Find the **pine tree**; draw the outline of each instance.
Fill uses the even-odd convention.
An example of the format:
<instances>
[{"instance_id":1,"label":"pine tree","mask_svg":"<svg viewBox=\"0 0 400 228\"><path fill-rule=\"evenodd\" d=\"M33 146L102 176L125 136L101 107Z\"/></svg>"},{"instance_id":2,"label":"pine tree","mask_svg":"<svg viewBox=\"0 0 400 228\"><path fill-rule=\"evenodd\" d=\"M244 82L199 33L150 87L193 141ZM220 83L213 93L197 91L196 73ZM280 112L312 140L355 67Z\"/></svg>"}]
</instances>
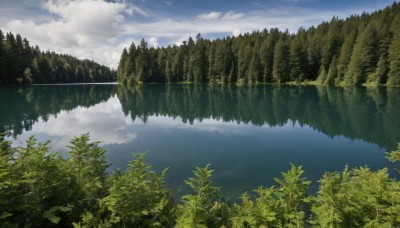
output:
<instances>
[{"instance_id":1,"label":"pine tree","mask_svg":"<svg viewBox=\"0 0 400 228\"><path fill-rule=\"evenodd\" d=\"M304 49L305 37L305 33L304 29L300 28L297 34L297 35L292 41L290 45L290 54L289 58L290 62L290 81L304 81L305 77L305 71L304 69L307 62L306 59L306 55Z\"/></svg>"},{"instance_id":2,"label":"pine tree","mask_svg":"<svg viewBox=\"0 0 400 228\"><path fill-rule=\"evenodd\" d=\"M368 75L367 82L368 83L372 85L379 85L385 82L386 82L389 69L387 59L388 58L383 55L381 55L377 64L376 70L375 72Z\"/></svg>"},{"instance_id":3,"label":"pine tree","mask_svg":"<svg viewBox=\"0 0 400 228\"><path fill-rule=\"evenodd\" d=\"M282 35L279 39L275 47L274 51L273 72L273 78L275 82L280 83L284 83L288 81L290 72L289 63L288 58L289 60L289 47L287 41L286 35Z\"/></svg>"},{"instance_id":4,"label":"pine tree","mask_svg":"<svg viewBox=\"0 0 400 228\"><path fill-rule=\"evenodd\" d=\"M196 45L193 52L191 60L193 76L193 81L198 83L201 82L206 82L207 78L207 66L206 49L204 45L204 41L200 34L199 33L196 37Z\"/></svg>"},{"instance_id":5,"label":"pine tree","mask_svg":"<svg viewBox=\"0 0 400 228\"><path fill-rule=\"evenodd\" d=\"M327 72L326 78L323 82L323 84L332 84L334 83L334 79L337 78L338 72L337 65L337 60L336 56L334 56L331 63L329 67L328 74Z\"/></svg>"},{"instance_id":6,"label":"pine tree","mask_svg":"<svg viewBox=\"0 0 400 228\"><path fill-rule=\"evenodd\" d=\"M149 56L148 43L143 39L141 39L140 43L137 49L138 54L137 55L135 59L135 72L136 70L135 79L137 81L143 82L150 81L151 76L149 70L149 61L150 63Z\"/></svg>"},{"instance_id":7,"label":"pine tree","mask_svg":"<svg viewBox=\"0 0 400 228\"><path fill-rule=\"evenodd\" d=\"M177 51L177 52L173 58L172 69L171 69L174 76L174 80L177 81L181 81L183 80L184 70L184 59L183 48L179 48ZM171 56L170 58L172 58Z\"/></svg>"},{"instance_id":8,"label":"pine tree","mask_svg":"<svg viewBox=\"0 0 400 228\"><path fill-rule=\"evenodd\" d=\"M4 38L5 38L3 33L1 29L0 32L0 83L2 83L5 79L6 81L6 70L5 59L6 51L4 45Z\"/></svg>"},{"instance_id":9,"label":"pine tree","mask_svg":"<svg viewBox=\"0 0 400 228\"><path fill-rule=\"evenodd\" d=\"M264 83L268 82L272 82L273 59L274 57L274 47L277 40L279 36L279 32L277 28L273 30L271 29L270 33L268 34L266 39L264 39L261 45L260 50L260 56L262 68L263 80Z\"/></svg>"},{"instance_id":10,"label":"pine tree","mask_svg":"<svg viewBox=\"0 0 400 228\"><path fill-rule=\"evenodd\" d=\"M321 53L322 58L321 63L324 67L325 69L329 69L331 63L334 56L337 55L341 45L342 45L341 31L342 21L337 18L338 17L333 17L329 24L328 29L328 31L325 37L326 41L325 39L324 45L322 49L322 55Z\"/></svg>"},{"instance_id":11,"label":"pine tree","mask_svg":"<svg viewBox=\"0 0 400 228\"><path fill-rule=\"evenodd\" d=\"M249 67L251 59L251 46L245 43L242 43L238 55L238 68L237 81L240 85L241 84L243 83L246 84L248 80L248 75Z\"/></svg>"},{"instance_id":12,"label":"pine tree","mask_svg":"<svg viewBox=\"0 0 400 228\"><path fill-rule=\"evenodd\" d=\"M397 14L394 19L391 26L391 31L393 35L389 49L389 54L388 58L390 67L389 73L388 74L387 85L391 86L394 85L400 85L400 15L398 14Z\"/></svg>"},{"instance_id":13,"label":"pine tree","mask_svg":"<svg viewBox=\"0 0 400 228\"><path fill-rule=\"evenodd\" d=\"M344 76L351 58L352 52L356 37L357 31L351 30L345 37L340 53L338 60L338 67L337 65L338 71L337 76L335 79L335 84L338 84L344 80Z\"/></svg>"},{"instance_id":14,"label":"pine tree","mask_svg":"<svg viewBox=\"0 0 400 228\"><path fill-rule=\"evenodd\" d=\"M124 66L124 80L128 82L130 84L138 81L137 75L138 73L136 69L136 63L137 51L136 47L134 43L132 43L129 48L129 50L127 54Z\"/></svg>"},{"instance_id":15,"label":"pine tree","mask_svg":"<svg viewBox=\"0 0 400 228\"><path fill-rule=\"evenodd\" d=\"M126 49L127 48L124 48L122 53L120 59L118 67L118 74L117 79L118 77L118 82L122 83L126 83L127 81L125 69L125 65L128 58L128 53Z\"/></svg>"},{"instance_id":16,"label":"pine tree","mask_svg":"<svg viewBox=\"0 0 400 228\"><path fill-rule=\"evenodd\" d=\"M216 58L215 54L216 50L215 49L215 45L211 45L209 49L208 58L208 70L207 77L209 82L212 83L216 82L219 80L219 76L217 67L219 67L218 64L217 62L216 64Z\"/></svg>"},{"instance_id":17,"label":"pine tree","mask_svg":"<svg viewBox=\"0 0 400 228\"><path fill-rule=\"evenodd\" d=\"M255 84L262 81L261 63L259 54L258 50L260 49L260 46L258 42L257 42L253 48L252 52L252 56L249 68L249 83L251 84Z\"/></svg>"},{"instance_id":18,"label":"pine tree","mask_svg":"<svg viewBox=\"0 0 400 228\"><path fill-rule=\"evenodd\" d=\"M365 82L366 77L369 73L374 72L377 62L377 35L374 24L370 23L366 28L360 35L357 39L354 47L349 65L347 71L346 71L344 80L345 84L354 85L359 85Z\"/></svg>"}]
</instances>

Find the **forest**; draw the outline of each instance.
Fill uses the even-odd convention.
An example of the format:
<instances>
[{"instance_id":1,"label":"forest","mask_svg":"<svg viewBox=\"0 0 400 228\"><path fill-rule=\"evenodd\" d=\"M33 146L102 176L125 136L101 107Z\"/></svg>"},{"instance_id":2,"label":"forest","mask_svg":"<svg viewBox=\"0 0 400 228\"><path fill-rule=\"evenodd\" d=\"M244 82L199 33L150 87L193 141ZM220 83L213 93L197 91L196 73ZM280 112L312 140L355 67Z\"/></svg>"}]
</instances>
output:
<instances>
[{"instance_id":1,"label":"forest","mask_svg":"<svg viewBox=\"0 0 400 228\"><path fill-rule=\"evenodd\" d=\"M15 35L10 32L5 35L0 29L0 84L21 84L44 83L79 83L102 82L116 82L116 72L108 67L100 65L90 60L79 60L78 58L63 54L58 54L47 51L43 53L38 46L33 47L26 38L22 38L19 34Z\"/></svg>"},{"instance_id":2,"label":"forest","mask_svg":"<svg viewBox=\"0 0 400 228\"><path fill-rule=\"evenodd\" d=\"M372 172L368 167L350 168L346 166L342 172L327 172L319 179L319 189L317 195L308 195L307 190L311 183L305 176L302 167L290 163L290 169L279 178L275 178L276 186L260 187L250 192L244 192L237 201L226 199L221 193L221 189L212 182L213 171L209 165L198 167L193 171L194 176L184 181L192 190L184 194L181 199L174 199L174 190L167 187L164 179L168 172L168 168L159 173L152 171L151 166L145 162L145 153L137 154L125 171L116 170L112 173L107 172L106 151L96 142L91 141L89 133L72 138L67 146L68 158L62 157L59 153L50 151L49 142L37 142L34 136L30 137L24 146L13 147L10 142L5 139L4 135L0 135L0 227L50 227L55 225L63 227L244 227L400 227L400 182L390 177L386 168ZM388 159L392 162L400 162L400 143L397 150L387 153Z\"/></svg>"},{"instance_id":3,"label":"forest","mask_svg":"<svg viewBox=\"0 0 400 228\"><path fill-rule=\"evenodd\" d=\"M143 38L138 45L132 43L129 48L123 50L118 67L118 81L122 83L153 82L220 83L254 84L269 83L284 83L329 84L342 86L356 85L379 86L377 85L400 86L400 4L395 2L390 6L376 12L350 16L346 19L340 19L334 16L329 22L324 22L315 27L301 28L294 34L276 28L249 33L212 40L204 39L199 33L194 39L190 37L179 46L175 45L157 48L149 47L147 42Z\"/></svg>"}]
</instances>

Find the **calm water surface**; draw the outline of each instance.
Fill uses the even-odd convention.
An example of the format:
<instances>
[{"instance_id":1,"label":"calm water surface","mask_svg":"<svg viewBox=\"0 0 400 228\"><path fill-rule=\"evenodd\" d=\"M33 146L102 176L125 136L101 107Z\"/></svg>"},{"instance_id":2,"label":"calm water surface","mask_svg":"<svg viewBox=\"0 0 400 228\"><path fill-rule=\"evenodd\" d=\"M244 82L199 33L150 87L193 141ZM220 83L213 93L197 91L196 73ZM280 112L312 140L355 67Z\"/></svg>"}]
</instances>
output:
<instances>
[{"instance_id":1,"label":"calm water surface","mask_svg":"<svg viewBox=\"0 0 400 228\"><path fill-rule=\"evenodd\" d=\"M107 151L111 169L122 168L132 159L132 152L148 151L146 158L157 172L169 166L167 181L178 193L186 191L182 181L192 175L192 170L197 166L204 166L210 162L215 170L214 180L227 196L235 197L260 185L269 186L274 184L273 177L279 177L281 172L290 168L290 162L304 167L306 176L315 182L311 190L316 192L316 182L325 171L341 171L347 163L351 167L367 165L374 170L385 167L394 168L386 161L384 152L393 150L400 139L400 89L335 88L331 87L297 86L258 86L248 87L192 85L170 85L160 84L128 87L111 84L95 84L91 85L62 85L0 86L0 129L12 133L15 146L19 145L32 135L36 135L39 141L51 140L53 149L65 154L65 146L73 136L90 131L92 139L102 141L102 145Z\"/></svg>"}]
</instances>

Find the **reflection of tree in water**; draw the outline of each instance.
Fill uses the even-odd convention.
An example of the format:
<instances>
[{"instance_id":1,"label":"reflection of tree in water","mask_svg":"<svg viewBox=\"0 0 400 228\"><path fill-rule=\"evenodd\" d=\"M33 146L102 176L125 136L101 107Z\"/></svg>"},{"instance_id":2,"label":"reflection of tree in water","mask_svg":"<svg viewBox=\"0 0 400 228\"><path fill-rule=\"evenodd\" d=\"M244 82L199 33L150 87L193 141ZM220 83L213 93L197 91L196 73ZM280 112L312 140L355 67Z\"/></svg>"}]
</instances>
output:
<instances>
[{"instance_id":1,"label":"reflection of tree in water","mask_svg":"<svg viewBox=\"0 0 400 228\"><path fill-rule=\"evenodd\" d=\"M56 115L61 111L71 111L79 106L84 107L89 107L107 100L116 93L117 85L94 85L87 84L85 85L51 85L47 86L43 85L37 86L0 86L0 131L11 133L15 135L21 134L23 130L27 131L31 129L33 124L41 118L46 122L50 115Z\"/></svg>"},{"instance_id":2,"label":"reflection of tree in water","mask_svg":"<svg viewBox=\"0 0 400 228\"><path fill-rule=\"evenodd\" d=\"M400 138L400 89L346 87L345 88L302 86L255 86L251 87L223 86L189 85L161 85L147 85L132 87L118 86L118 95L125 115L130 115L133 120L139 118L145 121L152 115L162 115L172 117L181 117L183 122L192 124L194 120L201 120L210 118L236 122L249 123L259 126L266 124L270 126L282 126L290 120L298 123L302 126L307 125L331 137L342 135L353 140L359 139L376 144L387 149L393 149Z\"/></svg>"},{"instance_id":3,"label":"reflection of tree in water","mask_svg":"<svg viewBox=\"0 0 400 228\"><path fill-rule=\"evenodd\" d=\"M18 86L0 86L0 130L15 134L21 134L23 130L30 130L33 124L41 118L45 121L52 115L56 115L63 110L69 111L79 107L89 107L104 101L117 93L125 115L130 115L133 120L139 118L146 122L149 116L158 115L181 118L183 122L192 124L196 120L202 121L209 118L221 120L227 122L238 122L260 126L267 124L272 127L281 126L291 121L298 123L302 126L307 125L331 137L342 135L351 139L359 139L376 144L389 150L394 149L400 137L400 90L383 88L363 88L349 87L345 88L302 86L263 86L239 87L232 85L225 86L161 84L141 85L131 87L111 85Z\"/></svg>"}]
</instances>

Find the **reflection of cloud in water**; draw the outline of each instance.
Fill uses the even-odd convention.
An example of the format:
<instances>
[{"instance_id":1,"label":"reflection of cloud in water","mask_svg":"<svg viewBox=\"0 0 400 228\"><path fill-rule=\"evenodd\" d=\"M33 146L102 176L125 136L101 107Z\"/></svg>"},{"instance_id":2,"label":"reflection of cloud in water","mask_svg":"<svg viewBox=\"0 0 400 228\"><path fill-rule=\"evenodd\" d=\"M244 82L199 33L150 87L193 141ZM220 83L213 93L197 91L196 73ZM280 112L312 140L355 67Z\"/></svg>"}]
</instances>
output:
<instances>
[{"instance_id":1,"label":"reflection of cloud in water","mask_svg":"<svg viewBox=\"0 0 400 228\"><path fill-rule=\"evenodd\" d=\"M119 101L116 97L112 97L107 101L96 105L89 108L79 107L71 111L62 111L56 116L50 116L47 122L39 122L33 125L32 130L28 133L33 135L42 134L49 135L52 139L53 143L52 144L55 149L64 148L64 146L69 144L69 140L78 135L88 132L90 132L92 141L93 140L101 141L103 145L128 143L136 138L136 135L131 132L129 128L133 123L131 119L127 117L125 117L121 111L121 105Z\"/></svg>"},{"instance_id":2,"label":"reflection of cloud in water","mask_svg":"<svg viewBox=\"0 0 400 228\"><path fill-rule=\"evenodd\" d=\"M155 126L162 129L187 130L202 132L216 133L221 134L229 135L234 134L246 134L247 131L243 131L243 127L248 127L262 129L268 129L268 133L272 131L276 133L281 132L286 130L290 130L296 127L299 127L299 125L289 121L282 126L276 127L271 127L267 124L261 126L251 125L243 123L231 121L232 122L225 122L219 119L211 119L195 120L192 124L184 123L180 117L156 116L149 116L145 124ZM144 125L144 122L139 123L139 120L135 121L135 125ZM307 128L307 126L302 126Z\"/></svg>"}]
</instances>

